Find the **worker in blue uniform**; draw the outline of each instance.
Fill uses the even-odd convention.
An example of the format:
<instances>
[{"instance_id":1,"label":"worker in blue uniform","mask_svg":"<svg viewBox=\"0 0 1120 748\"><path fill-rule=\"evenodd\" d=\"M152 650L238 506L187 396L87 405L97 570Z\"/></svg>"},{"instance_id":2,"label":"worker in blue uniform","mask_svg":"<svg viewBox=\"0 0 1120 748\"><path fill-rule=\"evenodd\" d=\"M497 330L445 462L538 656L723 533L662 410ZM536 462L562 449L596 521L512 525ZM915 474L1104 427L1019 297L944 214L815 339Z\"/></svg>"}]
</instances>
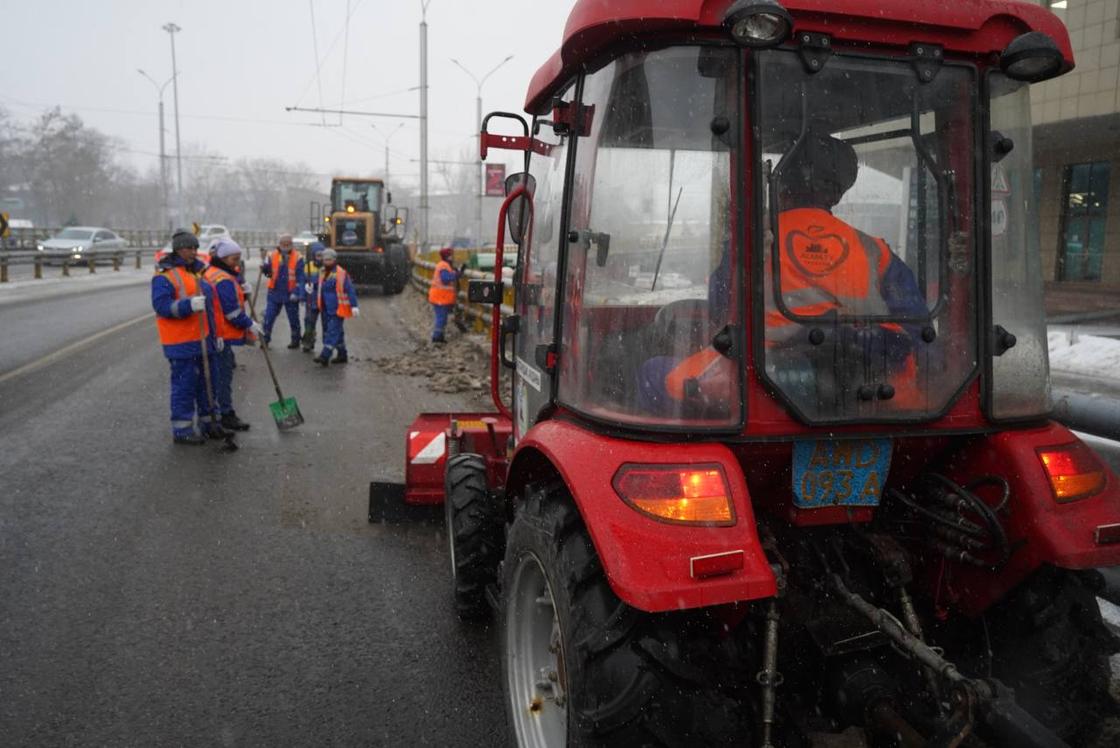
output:
<instances>
[{"instance_id":1,"label":"worker in blue uniform","mask_svg":"<svg viewBox=\"0 0 1120 748\"><path fill-rule=\"evenodd\" d=\"M344 364L349 360L344 333L344 322L348 318L360 316L357 296L348 273L342 267L337 265L337 253L332 249L325 249L321 255L322 265L320 271L317 299L317 307L322 317L324 333L324 346L314 361L325 367L331 363ZM337 357L332 361L331 353L337 351Z\"/></svg>"},{"instance_id":2,"label":"worker in blue uniform","mask_svg":"<svg viewBox=\"0 0 1120 748\"><path fill-rule=\"evenodd\" d=\"M317 305L318 285L321 263L321 255L326 247L320 242L316 241L309 246L307 261L305 267L305 302L304 331L302 341L302 351L307 352L313 351L316 341L316 328L319 318L319 314Z\"/></svg>"},{"instance_id":3,"label":"worker in blue uniform","mask_svg":"<svg viewBox=\"0 0 1120 748\"><path fill-rule=\"evenodd\" d=\"M201 445L206 440L199 432L215 439L227 435L216 418L212 419L203 366L203 355L208 355L212 380L209 386L216 389L217 354L224 344L215 334L213 288L201 278L205 265L197 258L199 245L197 238L187 229L177 229L173 235L171 252L162 257L151 282L151 301L164 354L170 364L170 408L173 441L178 444Z\"/></svg>"},{"instance_id":4,"label":"worker in blue uniform","mask_svg":"<svg viewBox=\"0 0 1120 748\"><path fill-rule=\"evenodd\" d=\"M263 335L263 328L246 314L246 298L244 289L238 279L241 264L242 248L231 239L223 238L216 241L212 249L210 263L203 276L215 291L217 302L214 316L218 335L224 342L224 346L217 356L218 364L216 398L223 428L235 431L247 431L251 426L238 417L232 403L232 380L236 368L235 347L243 346L251 336L255 338Z\"/></svg>"},{"instance_id":5,"label":"worker in blue uniform","mask_svg":"<svg viewBox=\"0 0 1120 748\"><path fill-rule=\"evenodd\" d=\"M300 302L303 297L305 283L303 258L294 250L293 240L291 234L282 234L279 239L277 248L272 252L263 267L264 276L269 277L267 303L263 323L264 334L263 338L265 345L271 341L272 328L281 310L286 311L290 329L290 338L289 349L297 349L300 344L301 331L299 315Z\"/></svg>"}]
</instances>

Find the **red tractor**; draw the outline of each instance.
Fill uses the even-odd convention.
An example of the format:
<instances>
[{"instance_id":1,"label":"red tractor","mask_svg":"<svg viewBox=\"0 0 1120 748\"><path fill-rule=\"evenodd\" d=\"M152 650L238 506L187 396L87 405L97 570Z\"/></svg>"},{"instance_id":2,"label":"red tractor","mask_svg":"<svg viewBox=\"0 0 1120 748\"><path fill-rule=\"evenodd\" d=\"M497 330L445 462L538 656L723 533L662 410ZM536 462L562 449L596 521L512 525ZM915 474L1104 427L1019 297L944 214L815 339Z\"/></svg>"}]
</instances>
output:
<instances>
[{"instance_id":1,"label":"red tractor","mask_svg":"<svg viewBox=\"0 0 1120 748\"><path fill-rule=\"evenodd\" d=\"M404 505L445 504L456 610L463 619L498 615L510 727L519 745L1086 745L1117 706L1109 695L1109 657L1118 646L1096 607L1097 567L1120 564L1120 483L1073 433L1049 419L1049 377L1032 157L1030 84L1068 72L1074 63L1066 28L1038 4L1002 0L938 3L909 0L580 0L571 13L561 49L533 76L523 117L496 112L482 124L481 147L522 150L526 170L510 177L498 227L499 256L507 224L517 251L513 307L502 305L502 279L471 283L470 299L493 305L492 414L425 414L410 428ZM371 492L371 520L403 498L377 483ZM495 117L521 124L513 135L489 132Z\"/></svg>"}]
</instances>

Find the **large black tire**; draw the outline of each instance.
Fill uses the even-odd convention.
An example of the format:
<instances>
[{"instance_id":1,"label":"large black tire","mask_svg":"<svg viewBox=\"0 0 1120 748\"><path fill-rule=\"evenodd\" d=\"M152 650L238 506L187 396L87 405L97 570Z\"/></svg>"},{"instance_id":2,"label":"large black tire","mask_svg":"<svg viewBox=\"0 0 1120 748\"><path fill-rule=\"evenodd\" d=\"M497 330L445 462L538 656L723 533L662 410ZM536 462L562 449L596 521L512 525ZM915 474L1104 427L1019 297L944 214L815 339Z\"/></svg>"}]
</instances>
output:
<instances>
[{"instance_id":1,"label":"large black tire","mask_svg":"<svg viewBox=\"0 0 1120 748\"><path fill-rule=\"evenodd\" d=\"M512 652L517 616L513 596L519 567L537 562L544 573L554 604L562 661L561 689L566 707L566 743L571 746L652 746L752 744L750 709L720 689L706 656L719 649L712 628L694 626L704 613L646 614L625 604L612 592L582 519L563 486L557 485L530 493L520 507L509 533L502 569L502 596L501 611L504 683L510 714L511 743L553 744L537 735L528 742L519 733L517 710L533 711L536 700L531 694L514 694L513 669L523 654Z\"/></svg>"},{"instance_id":2,"label":"large black tire","mask_svg":"<svg viewBox=\"0 0 1120 748\"><path fill-rule=\"evenodd\" d=\"M382 286L385 295L399 295L407 285L411 271L410 264L406 250L401 245L394 245L387 248L385 272L385 280Z\"/></svg>"},{"instance_id":3,"label":"large black tire","mask_svg":"<svg viewBox=\"0 0 1120 748\"><path fill-rule=\"evenodd\" d=\"M503 516L501 506L487 487L485 459L480 455L466 453L453 456L448 460L445 476L445 516L451 562L453 599L458 616L464 620L480 620L490 612L486 597L486 587L495 583L502 553Z\"/></svg>"},{"instance_id":4,"label":"large black tire","mask_svg":"<svg viewBox=\"0 0 1120 748\"><path fill-rule=\"evenodd\" d=\"M988 616L993 652L993 674L1016 691L1016 699L1021 706L1072 745L1086 745L1093 742L1102 720L1119 716L1117 704L1109 692L1111 675L1108 657L1117 651L1117 641L1103 623L1094 592L1083 575L1047 566L1038 571L1018 588Z\"/></svg>"}]
</instances>

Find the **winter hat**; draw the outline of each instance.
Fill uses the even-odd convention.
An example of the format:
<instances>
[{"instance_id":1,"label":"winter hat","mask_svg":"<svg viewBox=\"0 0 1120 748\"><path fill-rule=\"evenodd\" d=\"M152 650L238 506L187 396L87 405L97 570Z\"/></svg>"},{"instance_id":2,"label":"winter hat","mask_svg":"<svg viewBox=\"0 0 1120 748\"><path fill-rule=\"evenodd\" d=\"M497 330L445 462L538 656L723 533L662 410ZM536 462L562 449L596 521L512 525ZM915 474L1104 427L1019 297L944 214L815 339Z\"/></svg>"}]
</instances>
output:
<instances>
[{"instance_id":1,"label":"winter hat","mask_svg":"<svg viewBox=\"0 0 1120 748\"><path fill-rule=\"evenodd\" d=\"M231 239L222 238L218 240L212 245L211 250L212 254L221 260L235 254L241 254L243 250L240 245Z\"/></svg>"},{"instance_id":2,"label":"winter hat","mask_svg":"<svg viewBox=\"0 0 1120 748\"><path fill-rule=\"evenodd\" d=\"M323 243L317 241L310 244L309 251L312 257L316 257L322 253L326 249Z\"/></svg>"},{"instance_id":3,"label":"winter hat","mask_svg":"<svg viewBox=\"0 0 1120 748\"><path fill-rule=\"evenodd\" d=\"M337 252L333 249L326 248L322 251L321 256L321 260L337 260Z\"/></svg>"},{"instance_id":4,"label":"winter hat","mask_svg":"<svg viewBox=\"0 0 1120 748\"><path fill-rule=\"evenodd\" d=\"M175 250L187 248L199 248L198 238L191 232L187 229L179 228L174 231L172 238L172 249Z\"/></svg>"}]
</instances>

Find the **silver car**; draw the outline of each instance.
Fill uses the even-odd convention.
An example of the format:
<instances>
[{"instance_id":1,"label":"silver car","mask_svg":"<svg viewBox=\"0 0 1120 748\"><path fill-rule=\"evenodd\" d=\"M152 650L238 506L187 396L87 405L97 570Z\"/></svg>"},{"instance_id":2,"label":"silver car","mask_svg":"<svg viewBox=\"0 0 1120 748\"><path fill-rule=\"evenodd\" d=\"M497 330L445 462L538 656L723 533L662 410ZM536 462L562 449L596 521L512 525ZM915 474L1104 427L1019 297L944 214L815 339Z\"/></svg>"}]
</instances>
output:
<instances>
[{"instance_id":1,"label":"silver car","mask_svg":"<svg viewBox=\"0 0 1120 748\"><path fill-rule=\"evenodd\" d=\"M47 264L76 263L86 263L92 255L96 262L111 263L114 253L128 249L128 242L111 230L101 227L68 227L52 237L37 245L37 250Z\"/></svg>"}]
</instances>

